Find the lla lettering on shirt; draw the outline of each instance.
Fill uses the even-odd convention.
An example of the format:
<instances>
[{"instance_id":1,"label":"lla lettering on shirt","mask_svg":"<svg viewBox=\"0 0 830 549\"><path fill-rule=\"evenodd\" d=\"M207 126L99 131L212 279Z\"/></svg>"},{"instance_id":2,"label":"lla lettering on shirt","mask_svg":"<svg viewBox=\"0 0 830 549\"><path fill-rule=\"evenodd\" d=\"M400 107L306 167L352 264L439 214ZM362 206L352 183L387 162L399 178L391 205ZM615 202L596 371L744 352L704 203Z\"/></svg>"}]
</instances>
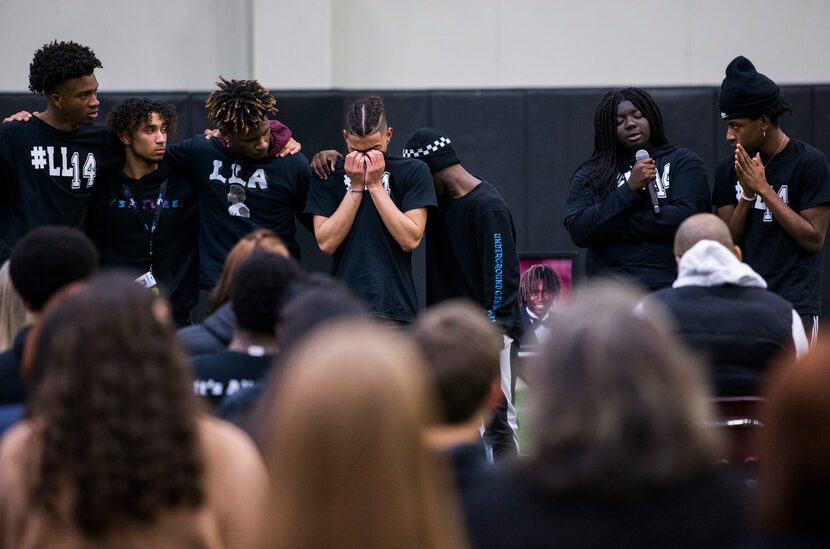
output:
<instances>
[{"instance_id":1,"label":"lla lettering on shirt","mask_svg":"<svg viewBox=\"0 0 830 549\"><path fill-rule=\"evenodd\" d=\"M31 164L35 170L48 170L49 176L54 177L71 177L71 189L81 189L81 177L85 178L86 188L92 187L96 177L97 163L93 153L87 153L85 160L81 165L80 153L76 151L70 153L67 146L60 146L60 164L56 164L56 151L54 146L35 146L30 150Z\"/></svg>"},{"instance_id":2,"label":"lla lettering on shirt","mask_svg":"<svg viewBox=\"0 0 830 549\"><path fill-rule=\"evenodd\" d=\"M668 163L663 167L662 176L659 170L656 172L655 182L657 189L657 198L667 198L667 191L670 187L670 163ZM620 186L628 181L632 172L630 170L625 173L620 175L617 186Z\"/></svg>"},{"instance_id":3,"label":"lla lettering on shirt","mask_svg":"<svg viewBox=\"0 0 830 549\"><path fill-rule=\"evenodd\" d=\"M760 210L764 212L762 219L763 222L770 223L774 220L772 213L767 205L763 200L760 194L757 194L753 205L754 209ZM788 185L782 185L776 193L785 204L789 205L789 200ZM736 193L736 200L741 201L743 193L741 185L739 181L736 181L735 187Z\"/></svg>"},{"instance_id":4,"label":"lla lettering on shirt","mask_svg":"<svg viewBox=\"0 0 830 549\"><path fill-rule=\"evenodd\" d=\"M240 177L241 165L234 163L231 164L230 173L224 170L227 176L222 174L224 166L223 161L217 159L213 161L213 170L209 177L210 180L218 181L226 185L235 184L252 189L257 188L264 191L268 189L267 177L263 168L259 168L253 172L249 178L245 180Z\"/></svg>"}]
</instances>

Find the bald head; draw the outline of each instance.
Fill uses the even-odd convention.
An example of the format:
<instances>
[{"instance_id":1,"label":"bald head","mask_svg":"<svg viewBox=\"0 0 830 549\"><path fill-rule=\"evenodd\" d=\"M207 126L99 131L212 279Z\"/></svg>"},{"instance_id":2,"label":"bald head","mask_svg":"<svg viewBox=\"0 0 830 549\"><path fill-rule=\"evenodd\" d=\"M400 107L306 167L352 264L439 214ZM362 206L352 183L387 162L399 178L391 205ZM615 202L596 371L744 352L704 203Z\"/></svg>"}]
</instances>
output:
<instances>
[{"instance_id":1,"label":"bald head","mask_svg":"<svg viewBox=\"0 0 830 549\"><path fill-rule=\"evenodd\" d=\"M725 222L715 215L710 213L702 213L691 216L681 223L676 233L674 241L674 255L680 257L699 241L704 240L710 240L718 242L731 251L735 252L735 246L728 227Z\"/></svg>"}]
</instances>

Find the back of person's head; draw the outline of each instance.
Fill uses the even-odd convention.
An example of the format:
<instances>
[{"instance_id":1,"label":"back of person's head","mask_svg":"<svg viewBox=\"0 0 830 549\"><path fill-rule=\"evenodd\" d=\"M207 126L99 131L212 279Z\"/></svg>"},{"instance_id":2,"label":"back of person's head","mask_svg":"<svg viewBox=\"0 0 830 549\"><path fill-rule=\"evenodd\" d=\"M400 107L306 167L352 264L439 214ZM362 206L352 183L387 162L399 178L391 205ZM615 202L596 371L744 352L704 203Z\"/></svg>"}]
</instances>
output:
<instances>
[{"instance_id":1,"label":"back of person's head","mask_svg":"<svg viewBox=\"0 0 830 549\"><path fill-rule=\"evenodd\" d=\"M7 259L0 268L0 353L5 351L12 347L15 338L19 331L31 322L31 317L27 311L22 300L15 290L9 274L9 263Z\"/></svg>"},{"instance_id":2,"label":"back of person's head","mask_svg":"<svg viewBox=\"0 0 830 549\"><path fill-rule=\"evenodd\" d=\"M35 335L26 343L34 348L30 355L42 375L31 400L29 412L38 429L39 466L32 486L31 501L45 511L58 511L71 494L70 516L64 517L85 535L101 536L121 526L150 522L164 509L197 506L203 501L202 473L203 461L197 445L196 424L198 405L192 389L186 357L175 336L167 304L126 276L107 273L88 282L49 308Z\"/></svg>"},{"instance_id":3,"label":"back of person's head","mask_svg":"<svg viewBox=\"0 0 830 549\"><path fill-rule=\"evenodd\" d=\"M552 322L551 334L535 366L529 434L534 442L532 456L520 467L538 483L555 493L594 498L634 497L648 488L670 485L689 479L713 466L717 457L717 433L705 425L713 418L704 369L671 331L665 315L658 308L642 311L637 305L641 297L632 290L606 282L585 289L562 309Z\"/></svg>"},{"instance_id":4,"label":"back of person's head","mask_svg":"<svg viewBox=\"0 0 830 549\"><path fill-rule=\"evenodd\" d=\"M14 245L11 253L9 272L15 289L27 306L34 312L40 311L51 296L63 287L73 282L89 277L98 268L98 254L92 242L79 230L63 226L42 226L31 231Z\"/></svg>"},{"instance_id":5,"label":"back of person's head","mask_svg":"<svg viewBox=\"0 0 830 549\"><path fill-rule=\"evenodd\" d=\"M823 510L827 495L830 491L830 472L827 465L830 461L830 359L830 340L822 338L810 353L800 359L778 365L771 378L765 396L769 399L765 406L760 442L759 524L764 528L776 532L783 531L826 539L830 528Z\"/></svg>"},{"instance_id":6,"label":"back of person's head","mask_svg":"<svg viewBox=\"0 0 830 549\"><path fill-rule=\"evenodd\" d=\"M266 229L257 229L245 235L231 250L226 258L219 278L210 296L209 301L210 310L214 311L229 301L231 288L237 269L247 259L256 252L267 252L289 257L290 253L284 243L273 231Z\"/></svg>"},{"instance_id":7,"label":"back of person's head","mask_svg":"<svg viewBox=\"0 0 830 549\"><path fill-rule=\"evenodd\" d=\"M230 297L232 309L235 315L238 328L261 335L275 336L275 327L277 323L277 315L287 296L291 285L303 276L303 270L294 259L271 253L256 253L242 263L237 271L232 284Z\"/></svg>"},{"instance_id":8,"label":"back of person's head","mask_svg":"<svg viewBox=\"0 0 830 549\"><path fill-rule=\"evenodd\" d=\"M367 305L353 294L342 282L322 273L313 273L293 286L291 295L278 315L278 333L281 349L287 350L302 341L304 337L326 323L348 318L355 319L367 319L370 315Z\"/></svg>"},{"instance_id":9,"label":"back of person's head","mask_svg":"<svg viewBox=\"0 0 830 549\"><path fill-rule=\"evenodd\" d=\"M280 391L274 403L264 451L272 480L275 507L269 515L275 516L273 538L277 546L299 549L324 547L365 548L455 548L464 546L457 514L451 503L447 476L436 456L426 448L421 435L430 411L421 358L413 344L399 333L374 322L349 320L323 327L296 348L288 359Z\"/></svg>"},{"instance_id":10,"label":"back of person's head","mask_svg":"<svg viewBox=\"0 0 830 549\"><path fill-rule=\"evenodd\" d=\"M675 235L674 244L674 255L680 257L701 240L711 240L719 243L729 250L734 252L735 245L727 224L716 215L709 213L699 213L689 217L680 224Z\"/></svg>"},{"instance_id":11,"label":"back of person's head","mask_svg":"<svg viewBox=\"0 0 830 549\"><path fill-rule=\"evenodd\" d=\"M465 423L481 410L495 381L499 379L499 356L502 346L502 335L487 318L484 312L470 302L458 300L446 302L429 309L418 321L411 333L426 359L427 376L435 390L437 398L439 422L446 424Z\"/></svg>"}]
</instances>

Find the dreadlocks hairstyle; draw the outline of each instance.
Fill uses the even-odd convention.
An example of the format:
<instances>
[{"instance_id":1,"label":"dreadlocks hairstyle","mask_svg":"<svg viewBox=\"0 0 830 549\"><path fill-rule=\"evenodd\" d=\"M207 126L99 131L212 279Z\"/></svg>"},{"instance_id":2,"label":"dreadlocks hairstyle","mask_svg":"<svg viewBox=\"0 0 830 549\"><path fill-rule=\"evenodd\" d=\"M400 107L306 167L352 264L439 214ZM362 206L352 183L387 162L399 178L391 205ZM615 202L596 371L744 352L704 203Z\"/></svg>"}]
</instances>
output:
<instances>
[{"instance_id":1,"label":"dreadlocks hairstyle","mask_svg":"<svg viewBox=\"0 0 830 549\"><path fill-rule=\"evenodd\" d=\"M103 68L101 63L90 48L71 41L67 42L59 42L55 40L45 45L35 52L33 59L30 65L29 82L29 89L34 93L45 95L53 91L58 85L67 80L92 74L96 68Z\"/></svg>"},{"instance_id":2,"label":"dreadlocks hairstyle","mask_svg":"<svg viewBox=\"0 0 830 549\"><path fill-rule=\"evenodd\" d=\"M562 283L560 277L556 271L547 265L541 264L537 264L532 266L523 273L520 280L520 292L521 298L524 303L528 302L532 293L536 288L540 280L543 284L544 288L548 289L554 298L558 297L561 292Z\"/></svg>"},{"instance_id":3,"label":"dreadlocks hairstyle","mask_svg":"<svg viewBox=\"0 0 830 549\"><path fill-rule=\"evenodd\" d=\"M348 110L346 120L346 126L349 134L362 137L370 135L382 129L386 124L386 117L382 98L378 96L371 96L359 100L353 103Z\"/></svg>"},{"instance_id":4,"label":"dreadlocks hairstyle","mask_svg":"<svg viewBox=\"0 0 830 549\"><path fill-rule=\"evenodd\" d=\"M152 113L158 113L169 134L175 133L177 121L176 110L172 104L159 102L145 97L140 98L130 98L121 103L108 115L107 122L108 127L117 135L125 134L130 135L144 123L150 123Z\"/></svg>"},{"instance_id":5,"label":"dreadlocks hairstyle","mask_svg":"<svg viewBox=\"0 0 830 549\"><path fill-rule=\"evenodd\" d=\"M225 135L246 134L257 130L260 123L265 120L269 114L277 113L276 100L257 80L228 80L221 76L216 83L218 88L210 94L206 103L207 113L209 121Z\"/></svg>"},{"instance_id":6,"label":"dreadlocks hairstyle","mask_svg":"<svg viewBox=\"0 0 830 549\"><path fill-rule=\"evenodd\" d=\"M778 121L781 115L788 113L792 114L792 107L790 103L782 99L767 111L757 116L752 118L752 120L756 120L765 114L769 117L770 122L774 127L778 127Z\"/></svg>"},{"instance_id":7,"label":"dreadlocks hairstyle","mask_svg":"<svg viewBox=\"0 0 830 549\"><path fill-rule=\"evenodd\" d=\"M625 166L623 165L627 158L618 141L616 131L618 105L625 100L630 101L646 118L650 127L650 145L655 148L669 142L665 135L661 111L650 94L639 88L610 89L602 98L595 111L594 120L595 136L593 154L585 163L590 167L587 186L600 199L607 195L616 185L618 176Z\"/></svg>"}]
</instances>

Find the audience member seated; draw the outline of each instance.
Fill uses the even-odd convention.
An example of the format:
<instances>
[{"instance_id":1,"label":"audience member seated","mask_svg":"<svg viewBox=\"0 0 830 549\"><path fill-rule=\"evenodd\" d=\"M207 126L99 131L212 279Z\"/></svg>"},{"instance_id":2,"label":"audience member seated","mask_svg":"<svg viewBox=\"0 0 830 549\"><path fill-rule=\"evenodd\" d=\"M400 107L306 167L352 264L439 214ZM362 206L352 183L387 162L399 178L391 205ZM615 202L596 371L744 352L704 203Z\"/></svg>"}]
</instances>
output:
<instances>
[{"instance_id":1,"label":"audience member seated","mask_svg":"<svg viewBox=\"0 0 830 549\"><path fill-rule=\"evenodd\" d=\"M827 548L830 532L825 505L830 491L830 421L830 339L820 339L812 351L797 361L789 361L774 369L765 395L768 399L763 416L764 427L760 437L760 477L756 523L761 527L760 539L749 547L768 548Z\"/></svg>"},{"instance_id":2,"label":"audience member seated","mask_svg":"<svg viewBox=\"0 0 830 549\"><path fill-rule=\"evenodd\" d=\"M672 314L678 334L693 350L702 354L710 369L717 396L748 396L757 394L769 363L782 353L792 357L807 351L808 345L801 318L789 302L767 289L765 280L743 261L741 249L735 245L726 223L712 213L693 215L681 224L675 236L674 251L678 265L678 276L672 287L658 291L645 300L646 307L653 300L661 303Z\"/></svg>"},{"instance_id":3,"label":"audience member seated","mask_svg":"<svg viewBox=\"0 0 830 549\"><path fill-rule=\"evenodd\" d=\"M258 229L248 234L235 245L228 254L219 279L210 296L209 307L210 314L202 324L185 327L177 332L190 357L213 354L223 350L230 344L236 322L235 316L228 302L230 298L230 291L237 268L257 251L265 251L286 257L290 256L287 247L275 233L266 229Z\"/></svg>"},{"instance_id":4,"label":"audience member seated","mask_svg":"<svg viewBox=\"0 0 830 549\"><path fill-rule=\"evenodd\" d=\"M14 340L18 333L32 321L32 316L26 309L22 300L15 290L9 274L9 263L7 259L0 268L0 354L12 348Z\"/></svg>"},{"instance_id":5,"label":"audience member seated","mask_svg":"<svg viewBox=\"0 0 830 549\"><path fill-rule=\"evenodd\" d=\"M501 334L489 320L483 311L468 301L451 300L430 308L416 323L412 335L426 359L427 378L437 398L437 416L435 422L427 428L426 438L428 445L449 457L454 468L456 487L461 495L486 481L492 470L493 457L486 452L480 429L491 421L495 409L503 399L500 382L499 354L503 346Z\"/></svg>"},{"instance_id":6,"label":"audience member seated","mask_svg":"<svg viewBox=\"0 0 830 549\"><path fill-rule=\"evenodd\" d=\"M236 319L233 338L228 348L215 354L201 356L193 359L194 391L215 405L225 396L233 394L246 387L250 387L266 374L273 358L278 353L278 344L275 331L278 312L281 308L291 284L300 279L305 273L295 260L270 253L259 252L245 261L237 270L231 288L231 307Z\"/></svg>"},{"instance_id":7,"label":"audience member seated","mask_svg":"<svg viewBox=\"0 0 830 549\"><path fill-rule=\"evenodd\" d=\"M98 268L98 255L91 241L81 232L76 229L62 226L43 226L31 231L16 244L11 253L9 261L9 273L15 289L27 310L31 312L36 322L47 301L59 290L73 282L87 278ZM26 393L21 373L21 367L25 343L31 327L26 326L15 337L13 347L0 355L0 404L18 404L25 401Z\"/></svg>"},{"instance_id":8,"label":"audience member seated","mask_svg":"<svg viewBox=\"0 0 830 549\"><path fill-rule=\"evenodd\" d=\"M254 443L233 426L200 413L197 398L193 393L186 358L173 330L168 305L126 276L108 275L90 281L76 293L50 309L32 337L30 357L41 377L29 404L28 419L9 430L0 445L0 548L43 547L118 547L122 549L192 547L261 548L262 517L256 510L266 508L268 477Z\"/></svg>"},{"instance_id":9,"label":"audience member seated","mask_svg":"<svg viewBox=\"0 0 830 549\"><path fill-rule=\"evenodd\" d=\"M486 485L468 501L468 528L473 548L621 548L670 547L675 549L732 547L743 539L745 526L745 496L743 483L716 465L719 443L717 431L706 425L714 418L702 367L666 325L669 319L656 309L643 313L635 308L640 297L615 285L588 287L554 317L551 334L535 366L529 426L531 453Z\"/></svg>"},{"instance_id":10,"label":"audience member seated","mask_svg":"<svg viewBox=\"0 0 830 549\"><path fill-rule=\"evenodd\" d=\"M277 329L277 337L280 353L273 361L267 380L262 380L223 399L217 411L217 415L239 426L259 440L264 420L262 416L268 413L263 409L260 414L254 412L267 383L271 395L278 389L278 377L282 372L281 358L284 353L302 341L306 335L326 323L347 318L354 319L368 319L369 313L367 305L356 298L346 285L328 275L321 273L310 273L307 277L295 284L291 289L292 295L278 314ZM266 398L269 403L273 395Z\"/></svg>"},{"instance_id":11,"label":"audience member seated","mask_svg":"<svg viewBox=\"0 0 830 549\"><path fill-rule=\"evenodd\" d=\"M346 320L321 328L290 352L278 393L271 405L269 428L263 442L266 461L272 481L272 507L267 513L271 525L270 538L274 546L295 549L341 548L382 549L458 549L466 546L448 478L440 459L426 447L422 436L431 410L422 361L413 344L398 331L370 321Z\"/></svg>"}]
</instances>

